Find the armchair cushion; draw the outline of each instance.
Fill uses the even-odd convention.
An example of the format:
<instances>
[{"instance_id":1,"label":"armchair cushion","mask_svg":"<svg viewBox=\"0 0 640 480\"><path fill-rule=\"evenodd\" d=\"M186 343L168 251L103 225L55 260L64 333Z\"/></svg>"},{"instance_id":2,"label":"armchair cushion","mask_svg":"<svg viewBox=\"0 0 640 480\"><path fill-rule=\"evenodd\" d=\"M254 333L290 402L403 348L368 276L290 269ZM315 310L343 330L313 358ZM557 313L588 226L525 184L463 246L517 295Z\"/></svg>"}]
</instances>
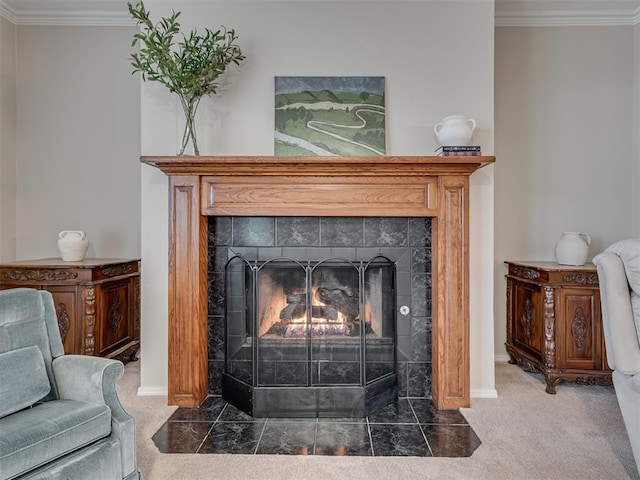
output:
<instances>
[{"instance_id":1,"label":"armchair cushion","mask_svg":"<svg viewBox=\"0 0 640 480\"><path fill-rule=\"evenodd\" d=\"M4 417L34 404L48 395L51 389L45 366L43 355L37 345L0 353L0 418Z\"/></svg>"},{"instance_id":2,"label":"armchair cushion","mask_svg":"<svg viewBox=\"0 0 640 480\"><path fill-rule=\"evenodd\" d=\"M633 238L635 239L624 240L614 243L605 250L607 252L611 252L619 256L622 260L629 285L631 289L636 295L640 295L640 238Z\"/></svg>"},{"instance_id":3,"label":"armchair cushion","mask_svg":"<svg viewBox=\"0 0 640 480\"><path fill-rule=\"evenodd\" d=\"M639 340L640 338L640 238L634 238L617 242L608 247L605 251L613 253L617 255L621 258L631 293L630 292L632 312Z\"/></svg>"},{"instance_id":4,"label":"armchair cushion","mask_svg":"<svg viewBox=\"0 0 640 480\"><path fill-rule=\"evenodd\" d=\"M111 411L106 405L72 400L59 400L41 403L32 408L26 409L0 419L0 465L2 465L2 478L12 478L78 449L110 434L111 430Z\"/></svg>"}]
</instances>

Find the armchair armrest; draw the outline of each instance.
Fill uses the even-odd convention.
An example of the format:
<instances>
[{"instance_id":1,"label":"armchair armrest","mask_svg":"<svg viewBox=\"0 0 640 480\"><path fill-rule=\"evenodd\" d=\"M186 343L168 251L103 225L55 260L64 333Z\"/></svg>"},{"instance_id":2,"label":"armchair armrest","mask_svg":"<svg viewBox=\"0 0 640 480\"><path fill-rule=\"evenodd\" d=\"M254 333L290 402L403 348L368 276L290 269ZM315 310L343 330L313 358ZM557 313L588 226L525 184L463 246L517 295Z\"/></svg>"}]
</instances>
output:
<instances>
[{"instance_id":1,"label":"armchair armrest","mask_svg":"<svg viewBox=\"0 0 640 480\"><path fill-rule=\"evenodd\" d=\"M77 355L64 355L53 360L53 370L58 389L60 399L67 399L106 404L112 411L112 436L120 440L123 470L123 479L137 470L136 464L135 435L135 421L124 409L119 400L116 389L116 383L122 376L124 372L124 366L120 361L97 357Z\"/></svg>"},{"instance_id":2,"label":"armchair armrest","mask_svg":"<svg viewBox=\"0 0 640 480\"><path fill-rule=\"evenodd\" d=\"M640 346L631 305L630 289L623 263L619 256L613 253L605 251L594 257L593 262L597 266L601 295L602 316L607 355L611 368L623 374L632 375L640 372Z\"/></svg>"},{"instance_id":3,"label":"armchair armrest","mask_svg":"<svg viewBox=\"0 0 640 480\"><path fill-rule=\"evenodd\" d=\"M53 370L59 393L60 399L67 399L106 404L112 409L112 402L117 409L121 408L115 387L116 382L121 378L124 372L123 364L119 361L98 357L75 355L64 355L53 360Z\"/></svg>"}]
</instances>

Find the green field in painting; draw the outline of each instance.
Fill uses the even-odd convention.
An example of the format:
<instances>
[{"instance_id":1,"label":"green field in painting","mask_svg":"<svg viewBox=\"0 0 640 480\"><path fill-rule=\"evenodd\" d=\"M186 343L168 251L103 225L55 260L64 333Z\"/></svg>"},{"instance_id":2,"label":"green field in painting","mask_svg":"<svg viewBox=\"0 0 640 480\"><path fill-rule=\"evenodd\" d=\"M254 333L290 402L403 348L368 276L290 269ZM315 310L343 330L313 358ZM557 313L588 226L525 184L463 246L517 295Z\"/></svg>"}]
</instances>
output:
<instances>
[{"instance_id":1,"label":"green field in painting","mask_svg":"<svg viewBox=\"0 0 640 480\"><path fill-rule=\"evenodd\" d=\"M307 91L290 94L280 94L276 96L275 127L276 131L309 142L318 147L337 155L382 155L385 151L385 120L384 97L379 94L323 91ZM301 147L278 140L275 145L275 155L299 154L301 149L309 154L314 155ZM364 111L367 109L373 110L378 113ZM365 125L360 128L352 128L363 125L363 121ZM365 147L372 147L374 151Z\"/></svg>"}]
</instances>

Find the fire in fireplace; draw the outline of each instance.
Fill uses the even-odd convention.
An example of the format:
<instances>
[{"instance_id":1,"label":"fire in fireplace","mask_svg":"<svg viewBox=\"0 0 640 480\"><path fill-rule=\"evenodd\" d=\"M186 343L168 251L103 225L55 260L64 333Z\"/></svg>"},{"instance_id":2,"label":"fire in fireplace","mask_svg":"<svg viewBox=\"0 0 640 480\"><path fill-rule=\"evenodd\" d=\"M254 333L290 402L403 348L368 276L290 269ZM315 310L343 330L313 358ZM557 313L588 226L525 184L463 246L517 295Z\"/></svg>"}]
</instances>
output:
<instances>
[{"instance_id":1,"label":"fire in fireplace","mask_svg":"<svg viewBox=\"0 0 640 480\"><path fill-rule=\"evenodd\" d=\"M377 256L368 261L355 262L340 258L302 262L287 258L276 258L266 261L253 261L238 255L229 260L226 267L226 363L222 381L222 394L225 399L255 417L326 416L364 416L394 401L397 395L396 360L396 291L396 265L386 257Z\"/></svg>"}]
</instances>

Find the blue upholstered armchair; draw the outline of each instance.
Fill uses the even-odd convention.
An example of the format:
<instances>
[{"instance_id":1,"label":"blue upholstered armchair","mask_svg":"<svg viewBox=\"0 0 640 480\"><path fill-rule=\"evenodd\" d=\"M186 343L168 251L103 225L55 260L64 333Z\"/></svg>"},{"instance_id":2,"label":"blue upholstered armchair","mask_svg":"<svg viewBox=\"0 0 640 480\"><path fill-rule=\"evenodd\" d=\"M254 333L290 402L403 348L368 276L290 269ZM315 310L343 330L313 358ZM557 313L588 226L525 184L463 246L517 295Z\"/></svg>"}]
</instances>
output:
<instances>
[{"instance_id":1,"label":"blue upholstered armchair","mask_svg":"<svg viewBox=\"0 0 640 480\"><path fill-rule=\"evenodd\" d=\"M124 372L123 364L119 361L96 357L64 354L52 297L49 292L23 288L0 291L0 480L18 479L77 480L81 479L102 480L137 480L143 478L136 466L135 431L134 419L124 411L118 399L115 384Z\"/></svg>"}]
</instances>

